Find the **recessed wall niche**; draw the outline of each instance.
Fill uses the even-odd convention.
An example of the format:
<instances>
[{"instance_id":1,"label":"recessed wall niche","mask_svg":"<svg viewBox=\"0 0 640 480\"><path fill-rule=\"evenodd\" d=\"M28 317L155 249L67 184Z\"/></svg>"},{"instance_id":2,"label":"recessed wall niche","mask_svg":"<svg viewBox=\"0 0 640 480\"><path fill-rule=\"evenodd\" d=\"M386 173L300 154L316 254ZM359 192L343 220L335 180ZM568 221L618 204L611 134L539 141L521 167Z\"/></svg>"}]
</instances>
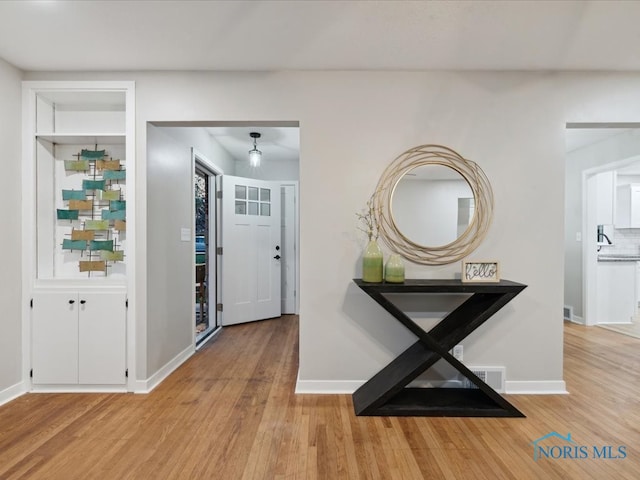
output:
<instances>
[{"instance_id":1,"label":"recessed wall niche","mask_svg":"<svg viewBox=\"0 0 640 480\"><path fill-rule=\"evenodd\" d=\"M126 143L125 92L103 91L45 91L37 93L35 98L36 122L35 140L36 196L36 279L78 279L95 278L126 279Z\"/></svg>"}]
</instances>

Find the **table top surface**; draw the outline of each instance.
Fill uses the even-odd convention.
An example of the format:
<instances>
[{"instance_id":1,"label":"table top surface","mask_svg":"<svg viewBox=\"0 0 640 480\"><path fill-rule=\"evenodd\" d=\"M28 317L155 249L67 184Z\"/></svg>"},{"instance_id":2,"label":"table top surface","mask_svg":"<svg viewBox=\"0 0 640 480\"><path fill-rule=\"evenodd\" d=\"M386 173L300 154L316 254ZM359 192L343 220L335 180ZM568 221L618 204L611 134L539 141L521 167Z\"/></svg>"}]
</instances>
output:
<instances>
[{"instance_id":1,"label":"table top surface","mask_svg":"<svg viewBox=\"0 0 640 480\"><path fill-rule=\"evenodd\" d=\"M459 279L407 279L402 283L394 283L384 282L376 283L364 282L360 277L352 280L361 288L366 291L389 292L480 292L491 292L518 291L526 288L526 285L516 282L508 280L501 280L498 282L463 282Z\"/></svg>"}]
</instances>

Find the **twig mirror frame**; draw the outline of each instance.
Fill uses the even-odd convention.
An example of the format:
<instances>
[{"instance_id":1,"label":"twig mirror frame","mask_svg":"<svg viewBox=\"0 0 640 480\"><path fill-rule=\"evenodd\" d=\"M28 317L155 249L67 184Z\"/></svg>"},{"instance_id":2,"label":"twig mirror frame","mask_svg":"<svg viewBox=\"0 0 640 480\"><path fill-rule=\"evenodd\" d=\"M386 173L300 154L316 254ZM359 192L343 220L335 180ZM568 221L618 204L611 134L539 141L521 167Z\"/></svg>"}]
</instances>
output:
<instances>
[{"instance_id":1,"label":"twig mirror frame","mask_svg":"<svg viewBox=\"0 0 640 480\"><path fill-rule=\"evenodd\" d=\"M389 248L411 262L428 265L443 265L456 262L473 252L484 238L491 224L494 201L491 186L484 172L475 162L464 158L452 149L439 145L426 144L409 149L397 157L384 171L379 181L373 196L374 209L377 219L380 236ZM392 201L394 192L399 182L410 170L426 165L441 165L452 169L460 174L471 187L475 203L475 211L467 230L455 240L445 245L437 246L427 246L418 244L405 236L396 225L392 212Z\"/></svg>"}]
</instances>

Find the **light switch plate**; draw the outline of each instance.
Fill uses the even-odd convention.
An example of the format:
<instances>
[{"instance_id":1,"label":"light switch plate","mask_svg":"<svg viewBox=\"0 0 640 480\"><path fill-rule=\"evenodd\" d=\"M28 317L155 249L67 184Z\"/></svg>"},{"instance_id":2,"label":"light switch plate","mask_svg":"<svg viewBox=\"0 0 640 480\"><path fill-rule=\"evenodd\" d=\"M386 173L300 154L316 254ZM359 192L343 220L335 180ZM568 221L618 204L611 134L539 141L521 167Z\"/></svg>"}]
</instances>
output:
<instances>
[{"instance_id":1,"label":"light switch plate","mask_svg":"<svg viewBox=\"0 0 640 480\"><path fill-rule=\"evenodd\" d=\"M186 242L192 241L191 240L191 229L187 228L181 228L181 241Z\"/></svg>"}]
</instances>

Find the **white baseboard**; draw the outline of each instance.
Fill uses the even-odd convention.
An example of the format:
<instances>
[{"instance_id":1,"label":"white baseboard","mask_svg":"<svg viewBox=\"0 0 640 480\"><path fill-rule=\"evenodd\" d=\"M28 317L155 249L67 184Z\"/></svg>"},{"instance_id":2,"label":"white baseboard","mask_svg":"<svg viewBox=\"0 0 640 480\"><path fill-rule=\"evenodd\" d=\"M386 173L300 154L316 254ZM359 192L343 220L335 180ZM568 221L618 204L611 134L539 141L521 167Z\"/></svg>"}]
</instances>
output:
<instances>
[{"instance_id":1,"label":"white baseboard","mask_svg":"<svg viewBox=\"0 0 640 480\"><path fill-rule=\"evenodd\" d=\"M38 393L127 393L126 386L120 385L89 385L69 384L57 385L39 384L37 385L32 385L31 393L37 394Z\"/></svg>"},{"instance_id":2,"label":"white baseboard","mask_svg":"<svg viewBox=\"0 0 640 480\"><path fill-rule=\"evenodd\" d=\"M505 381L505 393L510 394L528 394L532 395L553 394L566 394L570 393L566 389L566 385L564 381Z\"/></svg>"},{"instance_id":3,"label":"white baseboard","mask_svg":"<svg viewBox=\"0 0 640 480\"><path fill-rule=\"evenodd\" d=\"M139 393L143 394L150 393L155 388L183 363L195 353L193 345L190 345L171 360L150 377L146 380L136 380L134 393Z\"/></svg>"},{"instance_id":4,"label":"white baseboard","mask_svg":"<svg viewBox=\"0 0 640 480\"><path fill-rule=\"evenodd\" d=\"M585 322L583 318L579 316L574 315L571 321L574 323L582 325L585 325Z\"/></svg>"},{"instance_id":5,"label":"white baseboard","mask_svg":"<svg viewBox=\"0 0 640 480\"><path fill-rule=\"evenodd\" d=\"M133 383L133 388L132 393L139 393L144 394L149 393L147 380L135 380Z\"/></svg>"},{"instance_id":6,"label":"white baseboard","mask_svg":"<svg viewBox=\"0 0 640 480\"><path fill-rule=\"evenodd\" d=\"M359 381L323 380L300 380L299 377L296 383L295 394L352 394L367 381Z\"/></svg>"},{"instance_id":7,"label":"white baseboard","mask_svg":"<svg viewBox=\"0 0 640 480\"><path fill-rule=\"evenodd\" d=\"M331 381L307 380L302 380L298 379L296 383L295 394L351 394L366 382L364 381L343 381L335 380ZM529 394L533 395L550 394L567 394L566 385L564 381L505 381L505 393L510 394Z\"/></svg>"},{"instance_id":8,"label":"white baseboard","mask_svg":"<svg viewBox=\"0 0 640 480\"><path fill-rule=\"evenodd\" d=\"M22 381L5 389L0 392L0 406L11 401L20 396L27 393L26 386L25 382Z\"/></svg>"}]
</instances>

